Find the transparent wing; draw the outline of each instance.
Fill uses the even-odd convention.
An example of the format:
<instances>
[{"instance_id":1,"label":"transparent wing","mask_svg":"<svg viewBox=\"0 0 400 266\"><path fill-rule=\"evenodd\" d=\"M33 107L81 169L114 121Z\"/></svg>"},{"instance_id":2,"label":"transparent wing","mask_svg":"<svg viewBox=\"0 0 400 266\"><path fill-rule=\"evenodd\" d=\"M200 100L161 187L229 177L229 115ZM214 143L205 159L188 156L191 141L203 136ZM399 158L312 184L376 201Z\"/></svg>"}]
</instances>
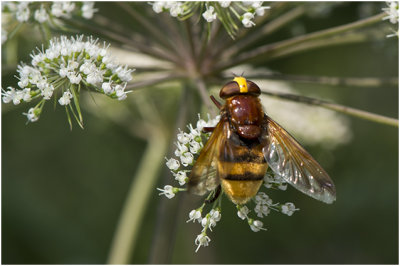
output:
<instances>
[{"instance_id":1,"label":"transparent wing","mask_svg":"<svg viewBox=\"0 0 400 266\"><path fill-rule=\"evenodd\" d=\"M330 177L316 161L312 157L291 135L272 119L265 115L265 121L263 122L267 124L267 137L269 141L267 146L263 150L265 158L272 170L283 178L287 182L302 192L316 199L329 204L336 200L336 192L335 187Z\"/></svg>"},{"instance_id":2,"label":"transparent wing","mask_svg":"<svg viewBox=\"0 0 400 266\"><path fill-rule=\"evenodd\" d=\"M217 176L217 162L218 150L220 146L222 139L224 139L223 128L224 122L220 121L217 125L201 152L193 167L189 176L188 187L188 192L199 195L204 195L207 191L211 191L215 189L219 184L219 180Z\"/></svg>"}]
</instances>

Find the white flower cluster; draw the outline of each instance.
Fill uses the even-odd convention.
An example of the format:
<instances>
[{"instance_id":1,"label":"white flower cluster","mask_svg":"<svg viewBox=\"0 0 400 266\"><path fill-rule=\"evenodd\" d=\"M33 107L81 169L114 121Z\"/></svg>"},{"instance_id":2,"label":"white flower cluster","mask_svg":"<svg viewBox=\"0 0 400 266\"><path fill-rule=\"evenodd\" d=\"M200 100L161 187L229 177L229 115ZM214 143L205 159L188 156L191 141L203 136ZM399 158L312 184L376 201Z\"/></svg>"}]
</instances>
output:
<instances>
[{"instance_id":1,"label":"white flower cluster","mask_svg":"<svg viewBox=\"0 0 400 266\"><path fill-rule=\"evenodd\" d=\"M256 203L254 210L258 217L262 218L270 213L270 210L279 211L286 215L291 216L294 212L299 210L293 203L289 202L284 204L274 203L273 202L266 193L262 192L258 192L256 196L252 199ZM262 230L267 230L263 226L262 222L258 220L255 220L249 216L250 211L248 207L244 205L237 205L237 210L238 210L237 214L239 218L243 220L247 219L249 225L251 230L255 232Z\"/></svg>"},{"instance_id":2,"label":"white flower cluster","mask_svg":"<svg viewBox=\"0 0 400 266\"><path fill-rule=\"evenodd\" d=\"M32 59L31 66L23 64L19 65L17 71L19 74L18 90L11 87L4 91L2 97L4 103L12 102L18 105L21 101L28 102L32 99L42 97L41 105L46 100L50 100L57 89L62 90L62 95L58 101L60 105L69 105L72 98L76 98L77 93L83 88L98 92L103 93L112 98L122 100L126 98L127 91L125 89L127 82L132 79L131 75L132 69L114 63L112 58L108 50L109 45L103 44L102 46L98 44L98 39L94 39L89 36L85 41L83 35L69 38L64 36L50 40L49 47L45 50L41 50L37 49L37 52L31 54ZM38 117L33 117L28 115L28 120L32 122L36 121ZM40 115L40 111L36 106L33 113Z\"/></svg>"},{"instance_id":3,"label":"white flower cluster","mask_svg":"<svg viewBox=\"0 0 400 266\"><path fill-rule=\"evenodd\" d=\"M200 152L211 133L203 133L204 127L215 127L221 117L219 116L212 120L208 114L208 123L199 116L199 120L194 128L191 123L188 126L188 132L183 132L180 128L177 137L175 154L176 158L167 159L166 165L171 171L176 180L181 186L187 183L190 171L190 167L194 164ZM207 197L206 201L197 209L192 210L189 214L189 220L186 222L197 222L201 224L203 228L201 232L195 239L196 253L201 246L208 246L211 240L207 233L208 228L211 232L221 218L220 201L214 201L212 209L202 218L203 209L209 199L215 196L213 191ZM270 209L290 216L297 210L294 204L289 202L284 204L274 203L265 192L260 192L252 199L255 204L254 211L257 215L257 217L262 218L270 213ZM240 219L247 221L251 230L255 232L266 230L262 221L254 219L249 216L250 211L248 207L244 205L237 205L237 214ZM264 178L264 187L270 189L270 188L282 190L286 190L287 184L280 176L270 172L267 172ZM166 185L163 189L157 188L162 192L158 195L164 195L169 199L173 198L178 192L187 190L184 188L174 187L170 185Z\"/></svg>"},{"instance_id":4,"label":"white flower cluster","mask_svg":"<svg viewBox=\"0 0 400 266\"><path fill-rule=\"evenodd\" d=\"M208 121L202 120L199 114L199 119L197 123L195 129L190 123L188 126L188 132L184 132L179 129L179 133L177 135L177 140L176 144L177 148L174 153L177 159L173 158L167 159L166 165L171 171L175 178L179 183L180 187L186 184L188 178L186 173L190 172L190 169L184 169L184 167L192 166L194 162L195 158L197 158L200 152L211 133L204 133L203 130L204 127L215 127L219 121L220 115L213 119L212 120L208 114Z\"/></svg>"},{"instance_id":5,"label":"white flower cluster","mask_svg":"<svg viewBox=\"0 0 400 266\"><path fill-rule=\"evenodd\" d=\"M215 127L220 119L220 115L211 120L209 113L207 122L201 118L199 113L199 119L194 128L192 124L187 125L188 132L184 132L179 129L179 133L177 135L177 141L175 144L177 148L174 153L177 159L173 158L167 159L166 164L171 171L176 181L182 186L186 184L188 180L187 174L190 173L190 167L194 164L195 160L199 155L206 141L207 141L211 134L202 132L204 127ZM202 214L205 203L200 208L193 210L189 214L189 220L186 222L197 222L201 224L203 228L201 232L195 239L196 251L197 252L201 246L207 246L211 240L207 233L208 228L212 232L212 228L216 226L217 222L221 219L221 213L219 207L213 208L202 218ZM187 190L184 188L174 187L170 185L166 185L163 189L157 188L161 193L158 195L164 195L169 199L173 198L178 192Z\"/></svg>"},{"instance_id":6,"label":"white flower cluster","mask_svg":"<svg viewBox=\"0 0 400 266\"><path fill-rule=\"evenodd\" d=\"M386 1L387 6L388 7L384 8L381 9L387 13L387 16L382 19L384 20L388 20L393 24L398 24L399 18L399 2L397 1L388 1L387 3ZM397 30L393 30L393 34L386 35L388 36L386 37L391 37L398 36L398 26L396 26L397 28Z\"/></svg>"},{"instance_id":7,"label":"white flower cluster","mask_svg":"<svg viewBox=\"0 0 400 266\"><path fill-rule=\"evenodd\" d=\"M265 10L270 8L267 6L263 6L263 1L232 1L210 2L203 3L201 2L193 3L195 2L185 2L163 1L149 3L152 5L154 12L158 13L165 12L169 12L172 17L182 17L189 14L193 14L194 10L204 10L203 5L205 5L205 10L202 14L203 19L210 23L217 19L222 19L227 16L219 13L221 12L229 12L242 22L243 26L247 28L255 26L254 19L255 15L262 16L265 14ZM200 4L202 8L198 8ZM228 23L232 23L231 19Z\"/></svg>"},{"instance_id":8,"label":"white flower cluster","mask_svg":"<svg viewBox=\"0 0 400 266\"><path fill-rule=\"evenodd\" d=\"M166 11L169 12L172 17L177 17L183 15L184 11L185 11L184 8L185 7L184 2L170 1L157 1L159 2L149 3L152 5L154 12L159 13Z\"/></svg>"},{"instance_id":9,"label":"white flower cluster","mask_svg":"<svg viewBox=\"0 0 400 266\"><path fill-rule=\"evenodd\" d=\"M271 8L268 6L263 6L263 2L261 1L254 1L252 2L243 2L243 3L248 9L248 11L243 14L241 18L241 21L243 25L247 28L255 26L255 24L253 20L256 14L258 16L262 16L265 14L265 10Z\"/></svg>"},{"instance_id":10,"label":"white flower cluster","mask_svg":"<svg viewBox=\"0 0 400 266\"><path fill-rule=\"evenodd\" d=\"M189 213L189 219L187 222L193 221L194 222L199 222L202 226L203 228L200 234L196 237L195 242L197 246L196 251L197 252L201 246L208 246L208 245L211 240L207 234L207 232L208 228L212 232L212 228L216 226L217 222L219 222L221 218L221 212L219 208L214 208L202 218L202 212L204 207L204 203L199 209L193 210Z\"/></svg>"},{"instance_id":11,"label":"white flower cluster","mask_svg":"<svg viewBox=\"0 0 400 266\"><path fill-rule=\"evenodd\" d=\"M285 180L279 175L268 170L264 177L264 186L267 188L274 188L285 191L287 188L287 184Z\"/></svg>"},{"instance_id":12,"label":"white flower cluster","mask_svg":"<svg viewBox=\"0 0 400 266\"><path fill-rule=\"evenodd\" d=\"M254 210L257 214L258 217L262 218L270 213L270 209L277 205L275 204L273 204L272 199L270 199L268 195L263 192L259 192L255 197L254 200L256 204Z\"/></svg>"},{"instance_id":13,"label":"white flower cluster","mask_svg":"<svg viewBox=\"0 0 400 266\"><path fill-rule=\"evenodd\" d=\"M263 228L263 224L261 221L252 219L248 215L250 211L247 206L243 205L237 205L237 211L238 209L237 216L243 220L247 219L249 225L251 230L255 232L257 232L261 230L265 230L267 229Z\"/></svg>"},{"instance_id":14,"label":"white flower cluster","mask_svg":"<svg viewBox=\"0 0 400 266\"><path fill-rule=\"evenodd\" d=\"M69 19L76 15L87 19L91 19L97 10L94 6L94 2L63 2L59 1L53 2L34 2L24 1L22 2L2 2L2 14L7 15L21 23L27 23L31 22L42 23L47 23L50 25L54 25L55 20L60 18ZM7 31L5 30L6 26L2 24L2 44L7 40ZM4 20L5 23L8 20Z\"/></svg>"},{"instance_id":15,"label":"white flower cluster","mask_svg":"<svg viewBox=\"0 0 400 266\"><path fill-rule=\"evenodd\" d=\"M257 214L258 217L262 218L263 216L267 216L270 212L270 210L280 211L284 214L291 216L294 212L299 210L300 209L296 208L294 204L290 202L283 204L276 203L274 204L267 194L263 192L259 192L254 198L254 200L256 204L255 209L254 209Z\"/></svg>"},{"instance_id":16,"label":"white flower cluster","mask_svg":"<svg viewBox=\"0 0 400 266\"><path fill-rule=\"evenodd\" d=\"M59 1L53 2L32 2L26 1L22 2L2 2L2 12L12 14L18 22L28 22L29 20L34 21L41 23L48 21L50 17L54 18L70 18L74 15L81 16L86 19L90 19L94 16L92 15L98 10L94 8L94 2L63 2Z\"/></svg>"},{"instance_id":17,"label":"white flower cluster","mask_svg":"<svg viewBox=\"0 0 400 266\"><path fill-rule=\"evenodd\" d=\"M156 189L162 192L158 194L161 195L165 195L168 199L172 199L175 195L177 193L180 191L185 191L185 189L173 187L171 185L167 185L162 189L158 188Z\"/></svg>"}]
</instances>

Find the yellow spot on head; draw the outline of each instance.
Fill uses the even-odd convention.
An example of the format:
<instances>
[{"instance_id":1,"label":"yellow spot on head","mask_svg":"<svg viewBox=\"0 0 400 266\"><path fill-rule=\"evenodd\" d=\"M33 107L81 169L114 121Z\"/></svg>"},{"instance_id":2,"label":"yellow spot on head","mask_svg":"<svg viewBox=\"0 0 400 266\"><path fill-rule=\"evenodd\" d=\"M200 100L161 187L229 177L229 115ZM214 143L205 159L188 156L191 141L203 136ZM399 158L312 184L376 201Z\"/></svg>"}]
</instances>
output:
<instances>
[{"instance_id":1,"label":"yellow spot on head","mask_svg":"<svg viewBox=\"0 0 400 266\"><path fill-rule=\"evenodd\" d=\"M240 91L240 93L247 93L248 91L247 82L245 78L243 77L236 77L232 80L238 83Z\"/></svg>"}]
</instances>

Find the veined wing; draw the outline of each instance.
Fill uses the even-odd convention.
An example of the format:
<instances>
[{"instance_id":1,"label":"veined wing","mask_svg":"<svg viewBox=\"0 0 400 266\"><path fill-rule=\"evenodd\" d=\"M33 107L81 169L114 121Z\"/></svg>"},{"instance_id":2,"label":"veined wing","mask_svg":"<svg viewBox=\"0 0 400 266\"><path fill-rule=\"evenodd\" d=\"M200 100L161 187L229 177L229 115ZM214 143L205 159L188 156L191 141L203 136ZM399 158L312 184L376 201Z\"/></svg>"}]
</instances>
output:
<instances>
[{"instance_id":1,"label":"veined wing","mask_svg":"<svg viewBox=\"0 0 400 266\"><path fill-rule=\"evenodd\" d=\"M219 180L217 176L217 160L218 152L220 145L221 141L224 137L223 126L225 122L221 120L213 131L210 137L201 152L193 167L189 176L188 187L188 192L199 195L204 195L207 191L211 191L215 189L219 184Z\"/></svg>"},{"instance_id":2,"label":"veined wing","mask_svg":"<svg viewBox=\"0 0 400 266\"><path fill-rule=\"evenodd\" d=\"M267 131L269 143L263 150L266 160L273 171L281 176L287 182L302 192L316 199L329 204L336 200L336 192L335 187L330 177L316 161L312 157L291 135L272 119L265 115L264 121L267 123Z\"/></svg>"}]
</instances>

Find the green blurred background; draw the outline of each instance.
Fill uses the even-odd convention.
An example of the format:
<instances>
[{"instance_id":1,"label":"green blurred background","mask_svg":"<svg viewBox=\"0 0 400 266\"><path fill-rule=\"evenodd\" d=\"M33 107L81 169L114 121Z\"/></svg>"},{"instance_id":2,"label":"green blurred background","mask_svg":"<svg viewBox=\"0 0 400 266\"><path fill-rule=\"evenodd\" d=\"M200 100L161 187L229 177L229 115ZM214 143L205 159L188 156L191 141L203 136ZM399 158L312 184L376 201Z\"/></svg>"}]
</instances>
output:
<instances>
[{"instance_id":1,"label":"green blurred background","mask_svg":"<svg viewBox=\"0 0 400 266\"><path fill-rule=\"evenodd\" d=\"M326 205L310 198L290 187L287 192L271 191L270 196L276 201L292 201L302 210L291 217L274 213L263 219L268 231L253 233L246 223L237 218L235 207L224 198L222 219L212 232L210 246L195 252L194 239L201 229L200 224L186 223L189 211L200 205L199 197L184 194L171 200L159 196L155 188L147 208L131 263L149 263L157 256L169 258L165 263L292 264L314 263L321 264L398 264L398 128L350 117L353 138L349 143L332 150L323 150L317 146L306 147L324 166L336 184L338 200L332 205ZM106 261L112 238L128 189L147 144L141 139L132 137L126 128L101 117L102 108L95 109L98 115L84 110L85 129L81 130L77 125L70 131L63 108L47 106L39 122L26 125L24 115L29 106L2 105L2 264L102 264ZM348 77L398 77L398 39L392 39L323 48L275 60L267 64L268 68L287 74ZM338 103L392 117L398 117L398 89L395 85L376 88L297 84L293 82L292 87L322 97L333 96ZM327 16L317 18L303 17L295 21L309 32L354 21L360 18L360 11L365 3L357 2L338 6ZM170 121L172 133L180 91L154 87L146 93L157 103L165 121ZM27 56L17 59L28 61L28 54L36 44L20 35L18 50ZM2 85L15 84L15 68L2 67ZM156 187L172 182L172 177L164 165ZM162 224L171 224L172 238L165 239ZM160 216L160 203L165 209L178 208L176 212ZM278 39L289 34L290 26L271 37ZM156 244L165 243L164 254L157 254ZM372 3L372 8L379 12L384 3ZM197 110L192 110L191 122L195 121ZM101 3L100 12L109 4ZM172 136L170 152L175 140Z\"/></svg>"}]
</instances>

